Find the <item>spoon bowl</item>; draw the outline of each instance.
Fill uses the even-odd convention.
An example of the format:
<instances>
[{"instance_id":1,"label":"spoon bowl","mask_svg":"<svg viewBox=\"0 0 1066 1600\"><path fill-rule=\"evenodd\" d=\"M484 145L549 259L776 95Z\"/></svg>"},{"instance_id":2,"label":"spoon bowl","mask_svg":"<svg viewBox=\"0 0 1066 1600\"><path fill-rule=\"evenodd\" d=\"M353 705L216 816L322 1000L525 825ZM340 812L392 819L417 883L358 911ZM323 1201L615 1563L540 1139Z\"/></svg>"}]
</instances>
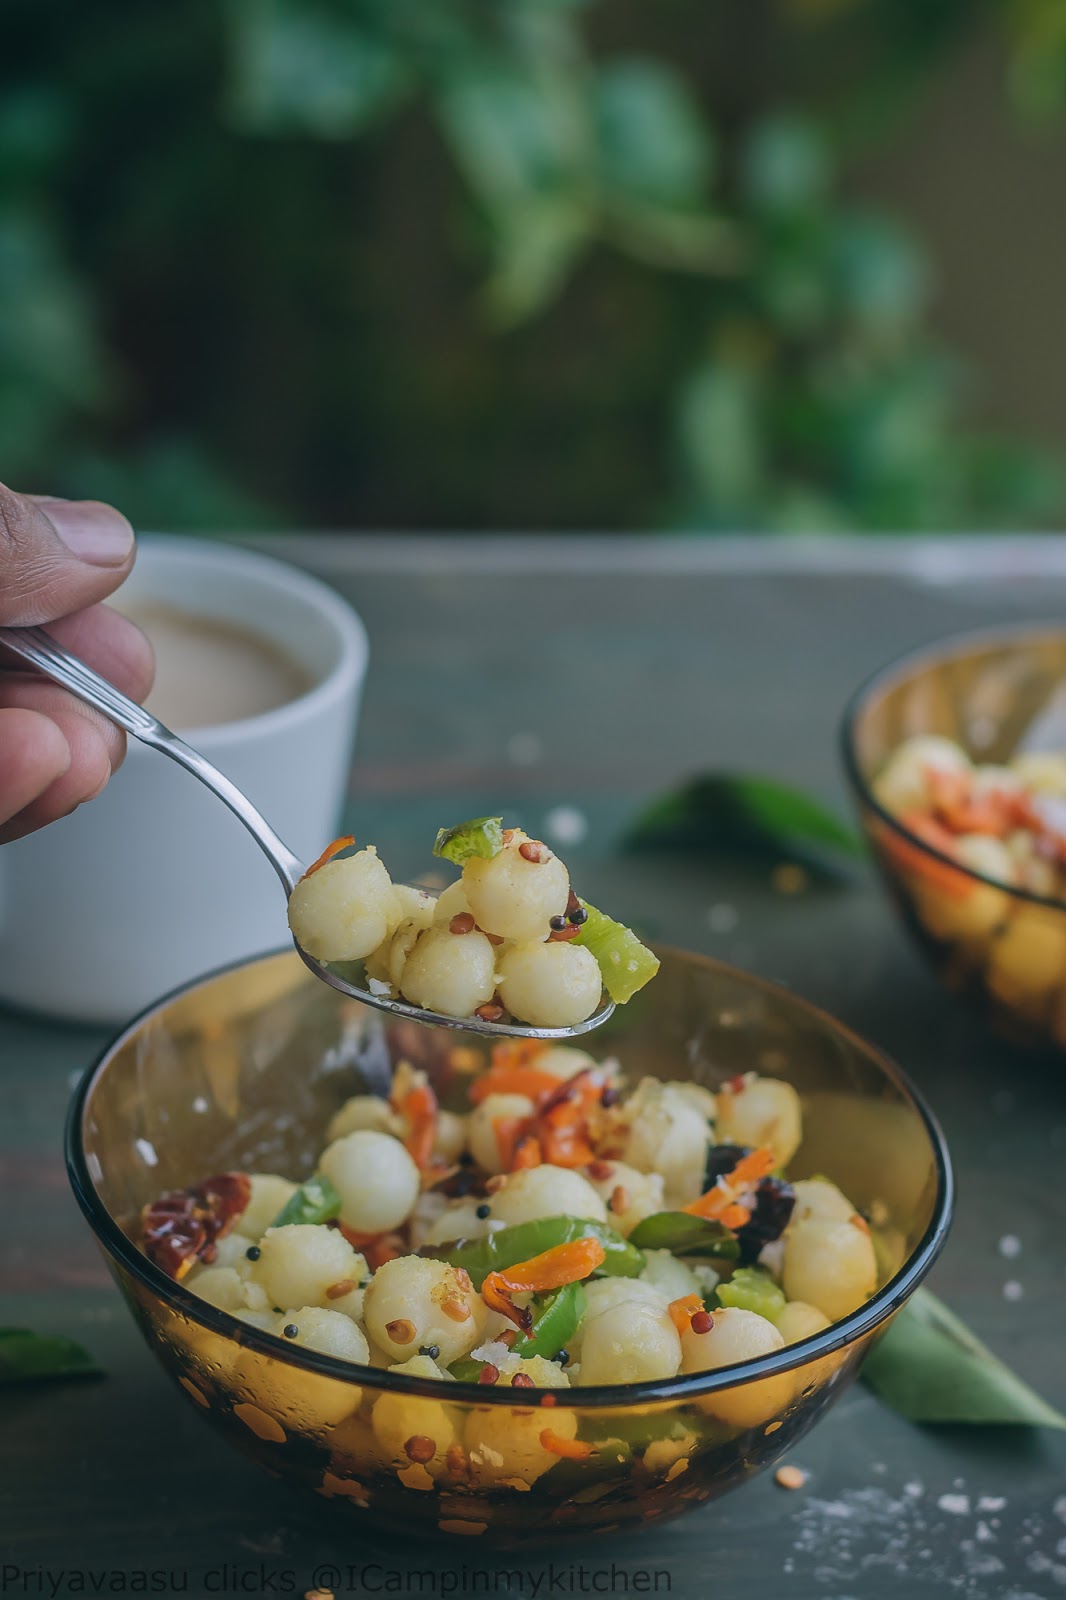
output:
<instances>
[{"instance_id":1,"label":"spoon bowl","mask_svg":"<svg viewBox=\"0 0 1066 1600\"><path fill-rule=\"evenodd\" d=\"M0 648L52 680L106 716L131 735L182 766L217 796L245 826L273 867L288 898L307 870L242 791L200 754L146 710L126 696L77 657L60 647L42 627L0 628ZM476 1016L458 1018L420 1008L369 985L362 987L312 956L294 940L295 948L308 969L332 988L378 1010L409 1021L487 1036L564 1040L587 1033L606 1022L615 1009L608 999L585 1021L563 1027L537 1028L523 1024L488 1021Z\"/></svg>"}]
</instances>

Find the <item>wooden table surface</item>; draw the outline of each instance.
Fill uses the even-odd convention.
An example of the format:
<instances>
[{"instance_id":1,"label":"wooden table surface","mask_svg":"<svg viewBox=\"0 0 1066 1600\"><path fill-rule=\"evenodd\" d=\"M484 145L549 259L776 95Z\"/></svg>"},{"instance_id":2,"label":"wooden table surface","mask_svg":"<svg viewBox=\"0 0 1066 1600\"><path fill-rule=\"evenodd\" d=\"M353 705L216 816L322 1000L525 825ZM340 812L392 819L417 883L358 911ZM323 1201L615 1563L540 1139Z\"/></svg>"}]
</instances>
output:
<instances>
[{"instance_id":1,"label":"wooden table surface","mask_svg":"<svg viewBox=\"0 0 1066 1600\"><path fill-rule=\"evenodd\" d=\"M363 612L373 648L347 819L359 837L375 839L398 877L424 868L424 842L441 822L500 808L547 838L589 826L564 852L590 898L617 906L647 932L774 977L830 1009L894 1054L926 1090L953 1148L961 1192L954 1234L932 1280L935 1289L1054 1403L1066 1409L1063 1321L1066 1308L1066 1079L1059 1064L1015 1057L938 990L906 943L870 874L844 888L781 896L763 868L623 856L617 840L642 799L698 768L769 773L845 804L834 739L841 706L858 679L903 649L959 628L1061 614L1066 597L1066 541L923 542L750 545L742 541L373 539L286 540L270 547L332 580ZM0 1015L0 1322L71 1334L95 1352L108 1376L96 1381L5 1391L0 1436L0 1593L303 1594L315 1579L341 1594L550 1594L640 1592L804 1600L881 1600L904 1582L919 1599L1044 1600L1066 1593L1066 1435L1018 1430L917 1429L855 1386L795 1454L811 1475L804 1490L786 1493L769 1478L649 1535L493 1561L485 1548L380 1544L324 1504L303 1502L228 1450L164 1380L121 1305L67 1188L60 1147L69 1088L105 1036L12 1014Z\"/></svg>"}]
</instances>

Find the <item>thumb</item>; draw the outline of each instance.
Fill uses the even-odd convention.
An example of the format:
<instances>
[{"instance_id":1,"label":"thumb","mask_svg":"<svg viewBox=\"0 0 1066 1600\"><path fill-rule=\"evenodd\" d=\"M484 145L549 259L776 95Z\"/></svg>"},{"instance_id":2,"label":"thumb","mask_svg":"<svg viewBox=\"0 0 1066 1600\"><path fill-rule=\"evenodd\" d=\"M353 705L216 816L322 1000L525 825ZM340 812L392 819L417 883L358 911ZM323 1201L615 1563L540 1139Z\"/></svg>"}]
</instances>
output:
<instances>
[{"instance_id":1,"label":"thumb","mask_svg":"<svg viewBox=\"0 0 1066 1600\"><path fill-rule=\"evenodd\" d=\"M93 605L114 591L130 572L135 554L133 531L124 516L102 503L18 495L0 484L0 625L28 625L51 621Z\"/></svg>"}]
</instances>

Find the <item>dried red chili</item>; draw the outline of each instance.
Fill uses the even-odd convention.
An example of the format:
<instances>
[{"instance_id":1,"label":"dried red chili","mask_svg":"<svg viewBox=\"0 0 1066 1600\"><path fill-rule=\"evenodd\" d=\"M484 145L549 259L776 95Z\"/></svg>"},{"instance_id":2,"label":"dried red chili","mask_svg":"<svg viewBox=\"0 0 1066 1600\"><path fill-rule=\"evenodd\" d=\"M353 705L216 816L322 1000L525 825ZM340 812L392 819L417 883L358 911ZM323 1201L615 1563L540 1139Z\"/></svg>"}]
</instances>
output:
<instances>
[{"instance_id":1,"label":"dried red chili","mask_svg":"<svg viewBox=\"0 0 1066 1600\"><path fill-rule=\"evenodd\" d=\"M177 1280L186 1275L197 1261L209 1264L217 1258L217 1241L228 1233L247 1207L251 1194L251 1180L245 1173L229 1172L216 1175L184 1189L168 1191L144 1207L142 1214L142 1235L145 1254L170 1277Z\"/></svg>"}]
</instances>

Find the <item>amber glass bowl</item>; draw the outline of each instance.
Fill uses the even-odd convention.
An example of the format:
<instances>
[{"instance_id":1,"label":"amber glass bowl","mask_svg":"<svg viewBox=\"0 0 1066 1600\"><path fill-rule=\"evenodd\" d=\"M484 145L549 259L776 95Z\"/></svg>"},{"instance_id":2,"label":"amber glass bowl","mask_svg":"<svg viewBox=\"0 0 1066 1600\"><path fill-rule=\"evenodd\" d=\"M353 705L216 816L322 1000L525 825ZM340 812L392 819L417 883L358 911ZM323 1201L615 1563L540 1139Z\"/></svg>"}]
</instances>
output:
<instances>
[{"instance_id":1,"label":"amber glass bowl","mask_svg":"<svg viewBox=\"0 0 1066 1600\"><path fill-rule=\"evenodd\" d=\"M406 1057L430 1072L444 1104L464 1108L466 1080L455 1073L454 1047L485 1048L475 1037L386 1020L315 980L293 953L273 955L224 971L161 1001L123 1032L86 1076L73 1102L68 1127L68 1166L76 1195L147 1342L204 1418L275 1475L335 1501L352 1521L405 1536L457 1534L512 1544L635 1527L679 1513L739 1485L792 1447L852 1379L868 1346L925 1275L945 1239L951 1207L951 1173L941 1133L917 1093L895 1066L832 1019L782 991L706 959L663 950L661 974L593 1039L594 1046L619 1057L631 1082L643 1074L715 1085L748 1069L789 1078L802 1095L805 1132L793 1175L827 1174L882 1221L891 1261L883 1286L865 1306L829 1330L769 1357L713 1372L630 1386L525 1392L518 1408L511 1389L477 1388L354 1366L284 1343L208 1305L162 1273L136 1243L139 1209L159 1192L225 1169L269 1170L297 1179L310 1174L331 1114L362 1085L361 1068L376 1056ZM590 1446L581 1459L555 1458L539 1442L543 1429ZM429 1466L411 1461L400 1445L418 1435L438 1446Z\"/></svg>"},{"instance_id":2,"label":"amber glass bowl","mask_svg":"<svg viewBox=\"0 0 1066 1600\"><path fill-rule=\"evenodd\" d=\"M1047 625L954 636L908 655L886 667L860 688L845 713L842 730L844 760L865 831L896 905L944 986L975 1001L998 1034L1024 1046L1066 1048L1066 903L1006 885L967 869L908 831L875 799L870 786L893 751L908 737L939 734L956 742L977 762L1000 764L1022 749L1066 749L1066 631Z\"/></svg>"}]
</instances>

